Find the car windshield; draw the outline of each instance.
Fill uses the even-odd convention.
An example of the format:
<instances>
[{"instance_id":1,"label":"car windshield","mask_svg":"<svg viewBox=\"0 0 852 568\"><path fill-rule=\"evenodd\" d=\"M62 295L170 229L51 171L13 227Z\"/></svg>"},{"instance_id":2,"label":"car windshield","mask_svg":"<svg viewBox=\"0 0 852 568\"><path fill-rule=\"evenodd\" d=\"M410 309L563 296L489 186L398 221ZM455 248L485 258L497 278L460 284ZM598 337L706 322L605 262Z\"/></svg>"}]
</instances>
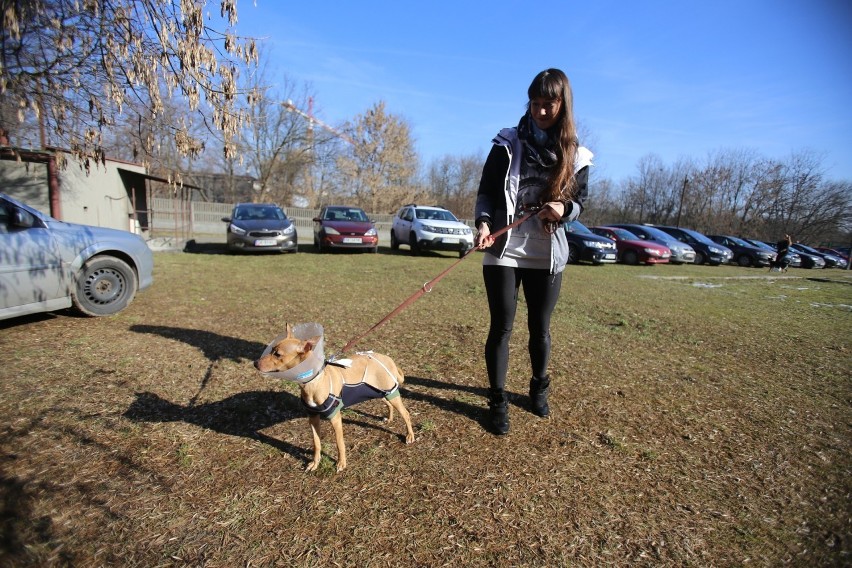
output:
<instances>
[{"instance_id":1,"label":"car windshield","mask_svg":"<svg viewBox=\"0 0 852 568\"><path fill-rule=\"evenodd\" d=\"M653 240L654 240L666 243L679 243L679 241L672 236L665 232L661 230L652 227L644 226L642 228L649 236Z\"/></svg>"},{"instance_id":2,"label":"car windshield","mask_svg":"<svg viewBox=\"0 0 852 568\"><path fill-rule=\"evenodd\" d=\"M624 240L640 240L638 236L631 232L625 229L617 228L610 229L619 239Z\"/></svg>"},{"instance_id":3,"label":"car windshield","mask_svg":"<svg viewBox=\"0 0 852 568\"><path fill-rule=\"evenodd\" d=\"M417 219L445 221L457 221L457 218L452 213L447 210L435 209L416 209L416 215Z\"/></svg>"},{"instance_id":4,"label":"car windshield","mask_svg":"<svg viewBox=\"0 0 852 568\"><path fill-rule=\"evenodd\" d=\"M739 238L731 236L728 236L724 238L726 238L732 242L740 246L750 247L754 246L745 241Z\"/></svg>"},{"instance_id":5,"label":"car windshield","mask_svg":"<svg viewBox=\"0 0 852 568\"><path fill-rule=\"evenodd\" d=\"M331 208L326 211L323 220L357 222L368 222L369 220L366 214L363 210L356 208Z\"/></svg>"},{"instance_id":6,"label":"car windshield","mask_svg":"<svg viewBox=\"0 0 852 568\"><path fill-rule=\"evenodd\" d=\"M704 235L696 231L691 230L682 228L681 230L687 234L691 236L697 241L702 243L711 245L716 244L710 239Z\"/></svg>"},{"instance_id":7,"label":"car windshield","mask_svg":"<svg viewBox=\"0 0 852 568\"><path fill-rule=\"evenodd\" d=\"M234 214L234 220L284 220L287 218L283 211L279 208L274 206L239 206Z\"/></svg>"},{"instance_id":8,"label":"car windshield","mask_svg":"<svg viewBox=\"0 0 852 568\"><path fill-rule=\"evenodd\" d=\"M796 243L796 247L801 249L809 253L819 255L819 252L812 248L806 245L800 243Z\"/></svg>"},{"instance_id":9,"label":"car windshield","mask_svg":"<svg viewBox=\"0 0 852 568\"><path fill-rule=\"evenodd\" d=\"M595 234L584 225L578 221L572 221L566 225L566 231L579 234Z\"/></svg>"}]
</instances>

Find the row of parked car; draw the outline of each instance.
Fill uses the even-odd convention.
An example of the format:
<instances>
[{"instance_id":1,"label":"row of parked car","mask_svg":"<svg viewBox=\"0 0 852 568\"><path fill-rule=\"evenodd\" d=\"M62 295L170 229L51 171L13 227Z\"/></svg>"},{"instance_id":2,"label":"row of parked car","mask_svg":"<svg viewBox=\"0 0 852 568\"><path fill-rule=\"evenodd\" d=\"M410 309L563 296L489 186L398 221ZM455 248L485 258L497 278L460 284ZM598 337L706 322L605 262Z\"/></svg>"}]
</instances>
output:
<instances>
[{"instance_id":1,"label":"row of parked car","mask_svg":"<svg viewBox=\"0 0 852 568\"><path fill-rule=\"evenodd\" d=\"M768 267L776 260L777 250L774 243L728 235L706 235L687 228L644 224L614 224L588 228L577 220L565 226L572 251L570 257L573 262L586 261L596 264L619 262L627 264L690 263L716 266L729 263L745 267ZM807 268L846 268L849 261L848 255L836 250L824 248L818 249L799 243L794 243L785 260L789 266Z\"/></svg>"},{"instance_id":2,"label":"row of parked car","mask_svg":"<svg viewBox=\"0 0 852 568\"><path fill-rule=\"evenodd\" d=\"M564 226L569 243L569 262L644 264L706 264L714 266L731 263L746 267L768 267L776 258L777 252L773 243L728 235L706 235L687 228L644 224L612 224L588 227L576 220ZM394 217L390 231L390 246L394 251L405 245L413 255L428 251L451 251L463 256L473 247L473 230L444 207L412 204L402 206ZM230 217L222 218L228 223L227 236L228 247L233 251L271 251L295 252L297 248L297 230L281 208L270 204L245 203L236 205ZM342 249L350 249L377 252L379 236L374 223L361 208L347 206L325 206L314 220L314 246L320 252ZM808 268L846 268L849 255L832 249L817 249L798 243L793 245L787 259L789 266Z\"/></svg>"}]
</instances>

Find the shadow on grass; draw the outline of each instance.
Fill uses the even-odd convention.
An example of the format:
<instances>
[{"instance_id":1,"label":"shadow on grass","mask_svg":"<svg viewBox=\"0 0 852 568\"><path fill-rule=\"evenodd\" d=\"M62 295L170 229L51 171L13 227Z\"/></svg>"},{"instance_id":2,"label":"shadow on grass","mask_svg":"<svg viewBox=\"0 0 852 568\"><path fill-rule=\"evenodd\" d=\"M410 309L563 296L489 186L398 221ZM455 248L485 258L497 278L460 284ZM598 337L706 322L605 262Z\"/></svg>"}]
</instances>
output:
<instances>
[{"instance_id":1,"label":"shadow on grass","mask_svg":"<svg viewBox=\"0 0 852 568\"><path fill-rule=\"evenodd\" d=\"M268 391L252 391L235 395L219 401L194 405L190 404L185 406L170 402L153 393L148 392L136 393L136 399L124 413L124 417L136 422L184 422L227 435L243 437L262 442L296 458L304 459L308 456L305 448L300 448L264 434L261 430L285 421L304 417L299 398L289 393Z\"/></svg>"},{"instance_id":2,"label":"shadow on grass","mask_svg":"<svg viewBox=\"0 0 852 568\"><path fill-rule=\"evenodd\" d=\"M223 335L209 331L166 326L142 325L132 325L129 329L134 332L155 335L183 342L202 351L205 357L212 362L228 359L237 362L244 360L253 360L259 357L267 345L239 338Z\"/></svg>"},{"instance_id":3,"label":"shadow on grass","mask_svg":"<svg viewBox=\"0 0 852 568\"><path fill-rule=\"evenodd\" d=\"M490 430L490 425L487 404L488 389L484 387L461 385L421 377L407 376L401 390L405 400L415 400L427 403L446 411L455 413L475 421L485 430ZM526 396L506 391L509 403L525 410L529 410ZM455 391L451 398L447 398L405 388L412 386L418 386L437 391Z\"/></svg>"}]
</instances>

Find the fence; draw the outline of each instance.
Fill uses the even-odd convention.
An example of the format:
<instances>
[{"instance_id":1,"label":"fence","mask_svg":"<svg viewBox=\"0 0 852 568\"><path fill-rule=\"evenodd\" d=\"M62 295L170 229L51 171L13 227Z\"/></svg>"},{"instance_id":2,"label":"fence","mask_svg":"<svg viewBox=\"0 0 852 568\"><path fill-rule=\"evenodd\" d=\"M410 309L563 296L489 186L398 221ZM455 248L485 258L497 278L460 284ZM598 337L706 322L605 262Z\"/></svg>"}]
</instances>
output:
<instances>
[{"instance_id":1,"label":"fence","mask_svg":"<svg viewBox=\"0 0 852 568\"><path fill-rule=\"evenodd\" d=\"M206 202L154 197L150 199L150 224L149 229L151 237L170 237L178 239L192 239L209 242L225 241L226 224L221 219L231 215L234 204ZM319 215L319 209L284 207L285 212L295 225L300 243L311 243L313 239L313 219ZM375 224L381 240L387 240L394 215L384 214L368 214Z\"/></svg>"}]
</instances>

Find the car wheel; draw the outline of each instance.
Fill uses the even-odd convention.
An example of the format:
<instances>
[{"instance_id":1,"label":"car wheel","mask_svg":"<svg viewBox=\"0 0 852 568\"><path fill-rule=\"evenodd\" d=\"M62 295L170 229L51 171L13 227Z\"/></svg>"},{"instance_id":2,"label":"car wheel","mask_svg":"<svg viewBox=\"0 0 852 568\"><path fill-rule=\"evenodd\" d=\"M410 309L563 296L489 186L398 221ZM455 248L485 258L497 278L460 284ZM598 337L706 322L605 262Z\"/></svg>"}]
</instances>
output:
<instances>
[{"instance_id":1,"label":"car wheel","mask_svg":"<svg viewBox=\"0 0 852 568\"><path fill-rule=\"evenodd\" d=\"M622 256L622 263L630 265L634 265L638 264L638 256L636 252L632 250L626 250Z\"/></svg>"},{"instance_id":2,"label":"car wheel","mask_svg":"<svg viewBox=\"0 0 852 568\"><path fill-rule=\"evenodd\" d=\"M576 245L569 243L568 246L568 255L567 262L570 264L574 264L578 262L579 253Z\"/></svg>"},{"instance_id":3,"label":"car wheel","mask_svg":"<svg viewBox=\"0 0 852 568\"><path fill-rule=\"evenodd\" d=\"M416 233L412 232L409 236L409 243L410 251L412 255L419 255L421 251L417 243Z\"/></svg>"},{"instance_id":4,"label":"car wheel","mask_svg":"<svg viewBox=\"0 0 852 568\"><path fill-rule=\"evenodd\" d=\"M742 267L749 267L753 264L752 263L750 256L746 254L741 254L737 259L737 264Z\"/></svg>"},{"instance_id":5,"label":"car wheel","mask_svg":"<svg viewBox=\"0 0 852 568\"><path fill-rule=\"evenodd\" d=\"M390 232L390 248L393 250L398 250L399 248L399 242L396 237L395 232L396 231L392 230Z\"/></svg>"},{"instance_id":6,"label":"car wheel","mask_svg":"<svg viewBox=\"0 0 852 568\"><path fill-rule=\"evenodd\" d=\"M109 256L100 256L88 259L77 274L75 284L72 291L72 299L75 309L88 316L106 316L115 314L127 307L134 299L137 289L137 281L135 272L127 263L120 259Z\"/></svg>"},{"instance_id":7,"label":"car wheel","mask_svg":"<svg viewBox=\"0 0 852 568\"><path fill-rule=\"evenodd\" d=\"M694 264L698 265L702 265L706 262L706 258L703 253L696 251L695 257L694 260Z\"/></svg>"}]
</instances>

